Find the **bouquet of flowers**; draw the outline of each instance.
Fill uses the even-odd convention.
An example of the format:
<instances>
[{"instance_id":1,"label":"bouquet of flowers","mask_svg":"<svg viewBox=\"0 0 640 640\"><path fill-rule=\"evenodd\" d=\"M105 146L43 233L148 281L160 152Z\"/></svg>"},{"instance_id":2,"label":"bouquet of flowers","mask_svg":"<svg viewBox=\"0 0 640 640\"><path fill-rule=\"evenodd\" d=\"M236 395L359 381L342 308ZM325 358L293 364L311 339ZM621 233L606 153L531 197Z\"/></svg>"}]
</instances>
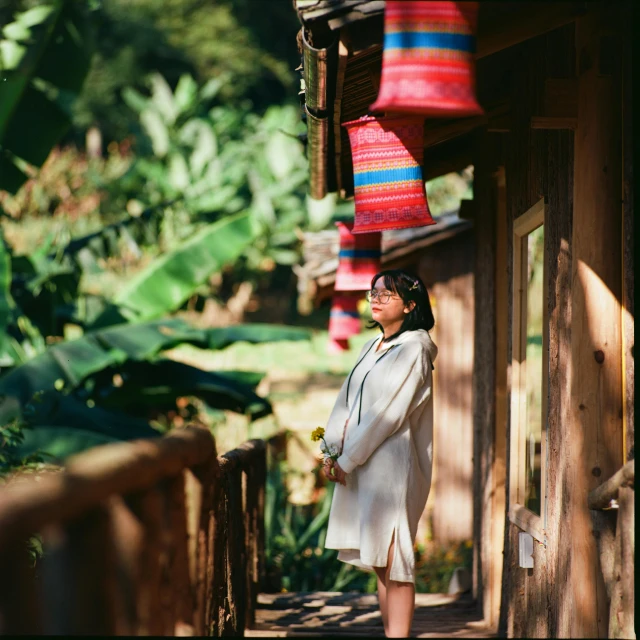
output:
<instances>
[{"instance_id":1,"label":"bouquet of flowers","mask_svg":"<svg viewBox=\"0 0 640 640\"><path fill-rule=\"evenodd\" d=\"M323 463L326 464L330 460L336 461L339 456L338 448L334 445L329 446L325 439L325 429L322 427L318 427L311 433L311 440L315 442L322 441L320 447L323 457Z\"/></svg>"}]
</instances>

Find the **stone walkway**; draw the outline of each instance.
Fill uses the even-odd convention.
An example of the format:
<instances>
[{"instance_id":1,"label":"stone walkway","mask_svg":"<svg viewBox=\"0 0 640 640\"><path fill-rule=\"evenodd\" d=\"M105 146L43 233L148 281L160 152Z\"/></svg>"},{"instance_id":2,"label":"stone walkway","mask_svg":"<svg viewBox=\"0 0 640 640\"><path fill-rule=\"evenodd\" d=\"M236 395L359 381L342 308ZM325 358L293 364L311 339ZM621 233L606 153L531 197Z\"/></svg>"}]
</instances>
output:
<instances>
[{"instance_id":1,"label":"stone walkway","mask_svg":"<svg viewBox=\"0 0 640 640\"><path fill-rule=\"evenodd\" d=\"M256 629L244 631L247 637L318 637L322 636L341 637L384 637L383 628L376 595L353 593L301 592L299 593L263 594L258 595L258 609L256 613ZM492 638L497 637L484 627L476 606L469 596L453 596L438 594L417 594L412 637L429 638Z\"/></svg>"}]
</instances>

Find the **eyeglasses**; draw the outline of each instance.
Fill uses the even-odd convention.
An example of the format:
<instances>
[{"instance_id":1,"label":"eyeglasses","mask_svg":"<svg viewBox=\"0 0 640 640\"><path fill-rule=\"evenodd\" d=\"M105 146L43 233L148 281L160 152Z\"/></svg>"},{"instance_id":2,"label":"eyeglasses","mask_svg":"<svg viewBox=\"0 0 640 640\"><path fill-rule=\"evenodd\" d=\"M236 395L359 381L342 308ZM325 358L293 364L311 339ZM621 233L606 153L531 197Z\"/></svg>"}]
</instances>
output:
<instances>
[{"instance_id":1,"label":"eyeglasses","mask_svg":"<svg viewBox=\"0 0 640 640\"><path fill-rule=\"evenodd\" d=\"M393 294L388 291L379 291L374 289L366 293L366 297L367 301L371 302L376 300L382 304L387 304L393 295Z\"/></svg>"}]
</instances>

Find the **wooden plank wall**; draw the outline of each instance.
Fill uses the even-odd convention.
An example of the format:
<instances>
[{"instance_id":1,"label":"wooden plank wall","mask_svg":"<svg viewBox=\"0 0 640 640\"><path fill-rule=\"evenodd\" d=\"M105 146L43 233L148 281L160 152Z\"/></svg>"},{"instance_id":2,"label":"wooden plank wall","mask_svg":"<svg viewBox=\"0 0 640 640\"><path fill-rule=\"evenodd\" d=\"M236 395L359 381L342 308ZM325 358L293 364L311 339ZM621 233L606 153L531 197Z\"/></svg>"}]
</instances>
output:
<instances>
[{"instance_id":1,"label":"wooden plank wall","mask_svg":"<svg viewBox=\"0 0 640 640\"><path fill-rule=\"evenodd\" d=\"M606 566L600 566L600 550L612 542L616 521L585 508L588 493L613 475L622 465L622 370L621 331L622 257L621 94L620 23L624 18L619 4L594 3L586 16L576 22L576 55L578 62L578 114L575 140L574 183L574 213L572 243L572 269L571 404L567 436L571 443L568 453L567 475L570 487L569 518L573 535L572 558L566 579L568 585L566 610L559 612L559 629L580 637L607 637L609 598L605 582Z\"/></svg>"},{"instance_id":2,"label":"wooden plank wall","mask_svg":"<svg viewBox=\"0 0 640 640\"><path fill-rule=\"evenodd\" d=\"M436 543L446 545L472 539L473 497L472 475L473 471L472 450L472 398L471 379L473 363L474 281L473 273L474 237L472 230L430 247L420 260L418 271L435 303L434 312L436 323L432 336L440 351L435 364L434 421L434 479L424 518L430 520L429 527L432 531ZM419 530L424 531L427 524L423 522Z\"/></svg>"},{"instance_id":3,"label":"wooden plank wall","mask_svg":"<svg viewBox=\"0 0 640 640\"><path fill-rule=\"evenodd\" d=\"M573 194L573 131L531 131L531 116L541 113L545 77L572 77L574 73L573 24L512 48L513 64L511 87L513 104L519 105L517 110L512 109L511 131L506 141L507 240L508 326L512 323L512 246L513 220L542 197L547 197L548 224L545 229L545 267L547 272L550 352L549 365L549 456L551 469L548 478L548 521L553 526L562 521L563 497L567 489L566 480L556 462L563 458L563 431L570 394L566 370L570 357L570 315L571 253ZM558 531L549 532L553 542L546 548L534 543L534 570L518 568L518 528L507 521L505 528L505 548L499 633L514 637L553 637L562 590L557 583L556 574L558 562L567 562L570 555L570 535L565 539L564 546L558 543ZM511 362L512 352L510 331L507 335L507 361ZM510 418L510 403L507 401L507 425ZM510 445L510 435L507 431L507 451Z\"/></svg>"},{"instance_id":4,"label":"wooden plank wall","mask_svg":"<svg viewBox=\"0 0 640 640\"><path fill-rule=\"evenodd\" d=\"M512 277L512 221L542 197L546 197L545 263L548 291L549 346L547 511L546 516L547 547L534 542L534 569L518 568L518 528L507 522L501 615L499 633L514 637L606 637L608 601L596 539L608 536L611 518L598 518L586 508L586 491L609 477L621 462L622 411L620 369L620 308L622 276L621 217L619 186L622 182L619 161L620 88L616 84L617 55L614 18L610 27L600 31L603 19L584 18L592 22L580 24L582 44L576 52L574 24L513 47L512 98L512 126L507 138L506 167L508 247L508 282ZM542 113L545 78L572 78L579 74L580 94L576 139L572 130L531 130L531 117ZM612 303L606 320L592 309L591 296L601 296ZM584 289L580 282L586 264L604 284ZM512 301L509 293L508 313L511 326ZM513 349L508 336L508 360ZM574 197L581 199L574 209Z\"/></svg>"}]
</instances>

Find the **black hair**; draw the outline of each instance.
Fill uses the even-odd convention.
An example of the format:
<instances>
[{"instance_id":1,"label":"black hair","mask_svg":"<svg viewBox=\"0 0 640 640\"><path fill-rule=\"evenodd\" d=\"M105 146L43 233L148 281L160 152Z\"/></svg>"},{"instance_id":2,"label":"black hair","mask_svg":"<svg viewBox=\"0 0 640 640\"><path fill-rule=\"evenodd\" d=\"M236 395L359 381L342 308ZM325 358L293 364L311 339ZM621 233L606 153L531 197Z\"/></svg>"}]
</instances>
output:
<instances>
[{"instance_id":1,"label":"black hair","mask_svg":"<svg viewBox=\"0 0 640 640\"><path fill-rule=\"evenodd\" d=\"M406 315L398 332L384 340L389 340L396 337L406 331L422 329L429 331L434 327L435 323L427 288L418 276L399 269L390 269L379 272L372 278L371 285L372 290L377 280L382 277L386 288L390 291L399 295L406 306L411 302L415 303L414 308ZM378 327L382 331L382 326L373 319L369 324L369 328Z\"/></svg>"}]
</instances>

